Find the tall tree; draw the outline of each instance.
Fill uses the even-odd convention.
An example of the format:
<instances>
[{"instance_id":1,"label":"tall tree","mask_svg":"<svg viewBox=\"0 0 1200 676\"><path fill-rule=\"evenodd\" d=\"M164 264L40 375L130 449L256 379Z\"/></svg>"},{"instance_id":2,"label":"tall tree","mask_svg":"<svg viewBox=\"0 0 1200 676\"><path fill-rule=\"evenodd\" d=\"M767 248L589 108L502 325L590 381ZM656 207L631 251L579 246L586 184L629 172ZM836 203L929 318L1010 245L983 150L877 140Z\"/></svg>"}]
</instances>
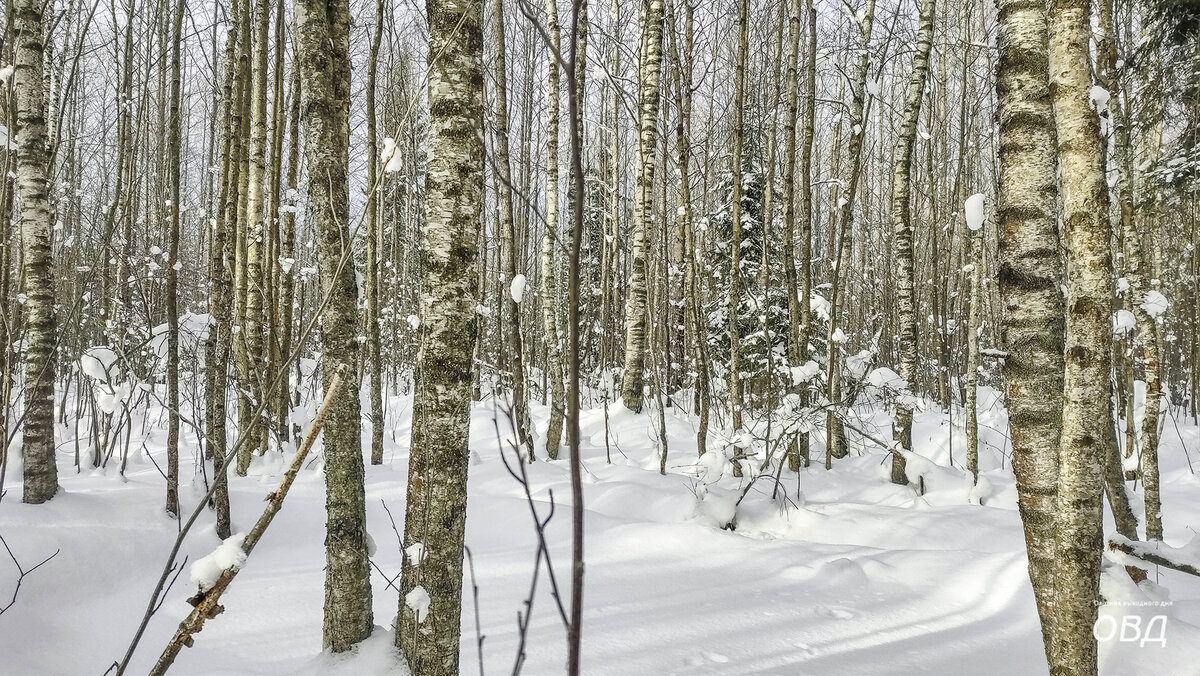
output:
<instances>
[{"instance_id":1,"label":"tall tree","mask_svg":"<svg viewBox=\"0 0 1200 676\"><path fill-rule=\"evenodd\" d=\"M176 0L172 21L168 139L167 143L170 198L170 210L168 224L168 251L166 277L167 345L167 386L168 428L167 451L168 457L166 510L172 514L179 514L178 487L179 459L178 454L180 424L178 280L180 267L180 221L181 171L180 161L182 138L182 125L180 111L182 95L181 63L182 24L187 0Z\"/></svg>"},{"instance_id":2,"label":"tall tree","mask_svg":"<svg viewBox=\"0 0 1200 676\"><path fill-rule=\"evenodd\" d=\"M509 146L506 59L505 54L507 46L502 0L496 0L493 25L495 49L495 98L496 104L494 130L496 146L495 170L497 175L498 190L501 272L502 303L505 327L503 332L509 364L511 368L513 393L512 413L519 445L529 454L530 462L535 458L528 412L529 395L526 380L526 367L520 327L520 301L524 295L525 276L517 277L517 244L513 205L513 187Z\"/></svg>"},{"instance_id":3,"label":"tall tree","mask_svg":"<svg viewBox=\"0 0 1200 676\"><path fill-rule=\"evenodd\" d=\"M1141 459L1146 521L1147 539L1162 539L1161 502L1159 492L1158 452L1161 397L1161 351L1156 304L1147 304L1148 294L1159 292L1150 289L1153 270L1143 250L1143 235L1135 192L1138 171L1134 164L1133 132L1126 90L1119 78L1117 36L1113 19L1113 0L1098 0L1097 64L1100 83L1110 95L1106 113L1112 121L1116 167L1115 197L1117 201L1123 259L1123 274L1129 285L1129 304L1134 315L1137 340L1133 350L1140 348L1140 366L1144 375L1145 395L1143 422L1136 439ZM1134 439L1132 415L1127 421L1129 438ZM1133 397L1128 397L1132 409Z\"/></svg>"},{"instance_id":4,"label":"tall tree","mask_svg":"<svg viewBox=\"0 0 1200 676\"><path fill-rule=\"evenodd\" d=\"M1112 358L1110 313L1113 291L1108 194L1103 169L1105 146L1100 134L1099 120L1089 101L1092 89L1090 53L1090 0L1052 0L1049 13L1049 73L1060 166L1060 188L1068 270L1065 335L1064 386L1056 518L1051 670L1053 674L1095 674L1097 670L1097 645L1093 629L1097 616L1102 539L1101 500L1103 462L1109 437L1109 381Z\"/></svg>"},{"instance_id":5,"label":"tall tree","mask_svg":"<svg viewBox=\"0 0 1200 676\"><path fill-rule=\"evenodd\" d=\"M302 116L305 122L305 151L308 169L308 205L306 219L315 231L321 292L325 305L322 315L322 379L327 389L343 363L353 373L357 365L358 291L351 248L352 237L349 226L348 167L350 74L349 41L350 14L347 0L297 0L296 38L302 85ZM327 499L326 567L323 645L335 652L346 651L371 634L373 628L365 514L364 471L360 433L360 411L357 378L349 378L349 385L337 397L323 429Z\"/></svg>"},{"instance_id":6,"label":"tall tree","mask_svg":"<svg viewBox=\"0 0 1200 676\"><path fill-rule=\"evenodd\" d=\"M796 219L795 206L796 199L795 190L797 135L796 130L799 106L798 77L798 66L801 30L801 0L790 0L788 20L788 47L785 79L787 88L784 124L784 141L785 145L782 194L784 214L783 251L784 281L788 305L788 360L791 367L801 365L807 356L807 345L801 345L800 334L801 314L797 265L795 258ZM802 441L795 439L789 442L788 456L789 468L797 472L808 457L807 436Z\"/></svg>"},{"instance_id":7,"label":"tall tree","mask_svg":"<svg viewBox=\"0 0 1200 676\"><path fill-rule=\"evenodd\" d=\"M265 215L267 131L267 82L268 46L271 0L254 0L252 22L250 120L246 232L245 302L243 327L245 331L245 381L241 386L249 396L241 398L250 408L257 408L263 397L263 382L268 376L265 370L264 327L266 277L263 252L267 237ZM238 430L249 439L241 445L238 460L238 472L243 475L248 467L251 453L266 447L265 415L253 415L248 418L249 428Z\"/></svg>"},{"instance_id":8,"label":"tall tree","mask_svg":"<svg viewBox=\"0 0 1200 676\"><path fill-rule=\"evenodd\" d=\"M377 73L380 47L384 28L385 0L377 0L374 25L367 65L366 86L367 183L368 191L364 225L368 228L366 257L367 279L366 327L367 347L366 363L370 379L370 418L372 422L371 453L371 464L383 464L383 426L381 330L380 297L380 266L379 255L383 237L379 206L382 193L382 184L378 170L379 152L377 137Z\"/></svg>"},{"instance_id":9,"label":"tall tree","mask_svg":"<svg viewBox=\"0 0 1200 676\"><path fill-rule=\"evenodd\" d=\"M910 387L916 385L917 343L916 300L914 296L914 269L913 230L911 214L911 166L917 126L924 97L929 55L932 43L935 4L934 0L921 0L916 51L913 58L912 70L905 94L901 125L898 131L893 152L895 159L891 187L892 193L891 216L897 259L897 309L899 316L899 343L900 375ZM912 451L912 409L901 404L897 409L894 434L904 451ZM903 485L908 484L904 455L895 451L892 455L891 482Z\"/></svg>"},{"instance_id":10,"label":"tall tree","mask_svg":"<svg viewBox=\"0 0 1200 676\"><path fill-rule=\"evenodd\" d=\"M25 374L25 410L23 428L24 469L23 502L42 503L52 498L58 489L54 436L54 389L56 370L55 277L53 269L48 147L43 72L44 37L43 4L35 0L13 0L12 5L12 34L15 40L14 93L16 101L17 145L16 183L19 202L19 223L24 254Z\"/></svg>"},{"instance_id":11,"label":"tall tree","mask_svg":"<svg viewBox=\"0 0 1200 676\"><path fill-rule=\"evenodd\" d=\"M483 182L483 41L481 0L428 0L426 6L429 23L429 155L425 183L425 224L422 234L422 285L419 340L404 537L406 556L403 562L396 641L417 676L457 676L466 510L466 484L469 458L468 439L473 355L477 329L477 240L482 228Z\"/></svg>"},{"instance_id":12,"label":"tall tree","mask_svg":"<svg viewBox=\"0 0 1200 676\"><path fill-rule=\"evenodd\" d=\"M1053 584L1055 519L1063 379L1065 308L1061 288L1063 275L1057 226L1056 133L1049 89L1048 28L1044 2L1037 0L1002 0L999 4L999 57L997 80L999 134L997 212L999 232L998 284L1003 302L1002 340L1007 356L1004 364L1019 509L1022 517L1031 578L1048 657L1050 649L1049 625L1054 611Z\"/></svg>"},{"instance_id":13,"label":"tall tree","mask_svg":"<svg viewBox=\"0 0 1200 676\"><path fill-rule=\"evenodd\" d=\"M547 457L557 460L562 439L565 399L561 342L558 327L558 286L555 251L561 244L559 237L559 184L560 70L557 59L561 53L561 33L556 0L546 0L546 27L551 55L548 67L546 162L546 224L542 242L541 261L542 289L539 297L542 313L544 352L550 386L550 408L545 445Z\"/></svg>"},{"instance_id":14,"label":"tall tree","mask_svg":"<svg viewBox=\"0 0 1200 676\"><path fill-rule=\"evenodd\" d=\"M662 55L664 9L663 0L641 0L638 76L638 146L635 165L636 178L635 208L630 260L630 275L627 291L625 330L625 360L621 387L623 404L632 411L641 411L644 397L644 378L647 338L647 238L653 215L653 202Z\"/></svg>"},{"instance_id":15,"label":"tall tree","mask_svg":"<svg viewBox=\"0 0 1200 676\"><path fill-rule=\"evenodd\" d=\"M828 331L827 396L832 408L841 405L841 346L847 338L839 323L845 292L839 280L844 276L844 253L853 222L854 206L862 164L862 151L865 134L866 85L870 58L870 47L876 4L875 0L867 0L865 7L856 18L860 27L861 39L852 76L848 126L850 138L847 150L848 154L838 185L840 189L830 242L833 251L832 280ZM839 413L833 408L826 415L826 469L831 468L832 457L842 457L847 453L844 429Z\"/></svg>"},{"instance_id":16,"label":"tall tree","mask_svg":"<svg viewBox=\"0 0 1200 676\"><path fill-rule=\"evenodd\" d=\"M735 70L734 116L732 142L732 185L729 286L726 302L727 324L730 343L730 352L727 379L729 391L732 432L736 437L741 434L743 423L743 387L740 370L740 354L742 347L739 335L739 326L741 298L741 256L743 227L742 216L745 127L745 104L749 46L748 32L749 16L749 0L739 0L737 14L738 35ZM745 451L739 445L734 448L733 476L742 476L741 463Z\"/></svg>"}]
</instances>

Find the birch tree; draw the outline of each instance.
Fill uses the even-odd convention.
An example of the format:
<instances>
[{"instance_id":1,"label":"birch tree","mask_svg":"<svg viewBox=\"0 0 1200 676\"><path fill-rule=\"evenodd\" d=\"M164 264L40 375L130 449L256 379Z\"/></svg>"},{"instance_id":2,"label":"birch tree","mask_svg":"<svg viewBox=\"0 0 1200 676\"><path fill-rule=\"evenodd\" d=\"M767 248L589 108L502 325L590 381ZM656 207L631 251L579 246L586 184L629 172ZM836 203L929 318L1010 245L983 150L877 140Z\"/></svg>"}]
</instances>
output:
<instances>
[{"instance_id":1,"label":"birch tree","mask_svg":"<svg viewBox=\"0 0 1200 676\"><path fill-rule=\"evenodd\" d=\"M924 98L929 53L931 48L935 5L934 0L921 0L916 50L913 59L912 72L906 89L901 123L893 152L896 164L893 170L891 216L897 259L897 308L899 316L899 343L900 375L910 387L915 386L917 375L917 325L914 292L914 272L913 229L911 219L911 168L916 129L920 116L921 103ZM912 409L902 404L897 407L894 435L903 451L912 451ZM907 485L905 462L902 452L892 452L891 482L902 485Z\"/></svg>"},{"instance_id":2,"label":"birch tree","mask_svg":"<svg viewBox=\"0 0 1200 676\"><path fill-rule=\"evenodd\" d=\"M862 148L866 130L864 115L871 39L876 0L867 0L865 7L856 17L862 35L852 77L848 124L850 135L847 158L839 180L840 191L830 243L833 250L832 289L830 304L830 318L827 337L828 353L826 393L831 407L840 406L841 392L841 345L847 337L838 325L840 307L843 302L844 291L838 279L844 274L843 268L845 245L852 225L854 204L862 165ZM832 458L845 456L847 452L844 428L838 413L831 408L826 417L826 469L831 468Z\"/></svg>"},{"instance_id":3,"label":"birch tree","mask_svg":"<svg viewBox=\"0 0 1200 676\"><path fill-rule=\"evenodd\" d=\"M17 130L16 185L20 204L18 216L24 254L25 374L23 440L24 457L23 502L42 503L52 498L58 489L54 433L54 389L56 370L55 279L52 264L52 227L49 194L46 106L43 88L43 63L44 41L43 4L34 0L14 0L11 11L15 61L13 74Z\"/></svg>"},{"instance_id":4,"label":"birch tree","mask_svg":"<svg viewBox=\"0 0 1200 676\"><path fill-rule=\"evenodd\" d=\"M426 175L425 225L422 234L422 285L419 340L408 487L404 533L405 557L403 563L396 640L414 673L423 676L457 676L466 510L466 484L469 455L468 440L473 356L477 327L476 241L482 228L483 180L483 41L481 0L428 0L426 9L429 20L429 156Z\"/></svg>"},{"instance_id":5,"label":"birch tree","mask_svg":"<svg viewBox=\"0 0 1200 676\"><path fill-rule=\"evenodd\" d=\"M561 33L556 0L546 0L546 27L551 55L547 78L546 199L546 221L541 250L542 289L539 298L542 313L544 352L550 386L550 410L545 443L546 454L551 459L557 459L562 439L565 401L564 376L560 335L558 328L558 285L555 252L559 244L559 175L560 85L560 69L556 60L561 51Z\"/></svg>"},{"instance_id":6,"label":"birch tree","mask_svg":"<svg viewBox=\"0 0 1200 676\"><path fill-rule=\"evenodd\" d=\"M519 446L529 454L530 462L535 458L528 412L528 391L524 350L522 344L519 303L524 293L525 278L516 276L516 237L513 204L514 189L510 161L508 119L506 55L507 44L504 23L503 0L494 2L493 38L495 46L495 98L496 104L494 130L496 153L494 168L496 175L498 192L500 245L502 304L505 327L504 334L507 354L511 371L513 392L512 413Z\"/></svg>"},{"instance_id":7,"label":"birch tree","mask_svg":"<svg viewBox=\"0 0 1200 676\"><path fill-rule=\"evenodd\" d=\"M322 380L327 389L343 364L354 374L358 357L358 292L351 249L347 175L348 167L350 71L349 42L350 15L347 0L297 0L296 38L302 85L302 114L305 124L305 151L308 169L308 207L305 218L315 231L321 294L326 299L321 323ZM335 652L346 651L370 635L373 625L365 517L364 472L360 433L360 410L356 377L349 379L353 386L338 394L323 430L327 500L326 568L323 645Z\"/></svg>"},{"instance_id":8,"label":"birch tree","mask_svg":"<svg viewBox=\"0 0 1200 676\"><path fill-rule=\"evenodd\" d=\"M1055 674L1096 674L1097 650L1093 627L1097 617L1102 536L1101 506L1102 472L1109 421L1108 384L1112 360L1110 311L1113 288L1107 187L1102 168L1105 147L1100 135L1098 118L1088 101L1092 87L1090 55L1090 0L1052 0L1049 12L1049 55L1050 89L1057 137L1064 232L1067 257L1064 386L1055 527L1054 600L1051 629L1051 672Z\"/></svg>"},{"instance_id":9,"label":"birch tree","mask_svg":"<svg viewBox=\"0 0 1200 676\"><path fill-rule=\"evenodd\" d=\"M740 354L742 347L739 335L739 327L741 291L741 273L743 172L745 97L749 45L748 34L749 12L749 0L739 0L737 13L738 36L735 69L734 117L732 139L732 184L729 286L726 302L727 324L730 343L730 351L727 382L729 390L732 433L737 437L741 433L743 425L743 388L740 371ZM745 452L738 444L734 447L733 476L742 476L741 462Z\"/></svg>"},{"instance_id":10,"label":"birch tree","mask_svg":"<svg viewBox=\"0 0 1200 676\"><path fill-rule=\"evenodd\" d=\"M625 359L621 388L624 406L639 413L643 406L647 312L647 236L653 216L653 197L660 91L664 11L663 0L641 0L638 76L638 150L635 163L636 181L635 205L625 323Z\"/></svg>"},{"instance_id":11,"label":"birch tree","mask_svg":"<svg viewBox=\"0 0 1200 676\"><path fill-rule=\"evenodd\" d=\"M167 387L168 427L167 451L168 455L166 511L171 514L179 514L178 487L179 461L178 453L180 428L178 283L180 260L180 219L181 171L180 162L182 127L180 111L182 94L181 63L182 24L187 0L176 0L172 20L169 108L169 137L167 141L170 194L170 211L168 219L168 251L166 276L167 334Z\"/></svg>"}]
</instances>

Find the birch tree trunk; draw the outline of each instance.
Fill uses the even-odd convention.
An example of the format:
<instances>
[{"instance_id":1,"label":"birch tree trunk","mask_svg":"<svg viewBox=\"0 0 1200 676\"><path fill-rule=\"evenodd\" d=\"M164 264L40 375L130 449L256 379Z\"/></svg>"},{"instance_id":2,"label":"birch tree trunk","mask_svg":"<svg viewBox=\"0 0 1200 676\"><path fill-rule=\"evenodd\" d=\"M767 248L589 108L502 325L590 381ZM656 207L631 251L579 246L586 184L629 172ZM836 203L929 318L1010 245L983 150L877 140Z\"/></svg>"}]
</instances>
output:
<instances>
[{"instance_id":1,"label":"birch tree trunk","mask_svg":"<svg viewBox=\"0 0 1200 676\"><path fill-rule=\"evenodd\" d=\"M300 114L302 94L302 84L299 67L293 66L291 103L289 126L291 131L288 149L288 165L284 203L286 208L280 216L280 259L291 262L281 268L279 298L279 336L280 352L286 360L293 349L293 327L295 292L295 228L296 200L298 196L300 157L299 143L302 133L300 125ZM275 418L283 439L287 440L293 434L288 420L292 399L292 386L289 377L284 377L276 394Z\"/></svg>"},{"instance_id":2,"label":"birch tree trunk","mask_svg":"<svg viewBox=\"0 0 1200 676\"><path fill-rule=\"evenodd\" d=\"M233 245L232 224L235 220L236 205L238 200L236 158L241 140L239 132L242 113L242 91L246 83L238 77L238 32L231 30L227 38L223 90L223 108L225 123L221 136L215 221L210 247L209 271L210 279L209 304L213 319L206 345L206 449L214 464L216 488L214 498L217 515L216 530L222 539L230 537L230 519L225 456L227 451L226 402L226 384L232 335L231 324ZM234 0L230 8L230 16L238 16L240 4L249 0Z\"/></svg>"},{"instance_id":3,"label":"birch tree trunk","mask_svg":"<svg viewBox=\"0 0 1200 676\"><path fill-rule=\"evenodd\" d=\"M343 364L350 370L346 388L337 396L323 430L327 500L326 568L323 645L334 652L346 651L370 635L373 626L365 518L364 471L361 444L358 378L352 377L357 364L358 293L352 253L347 186L349 129L348 118L350 87L349 33L350 18L347 0L297 0L296 40L302 83L302 101L308 174L308 220L316 234L321 297L328 298L321 323L322 381L327 389Z\"/></svg>"},{"instance_id":4,"label":"birch tree trunk","mask_svg":"<svg viewBox=\"0 0 1200 676\"><path fill-rule=\"evenodd\" d=\"M264 298L265 284L263 250L267 232L264 222L264 196L266 185L268 36L270 21L270 0L255 0L253 19L253 40L251 58L250 134L247 201L245 286L246 298L244 312L246 378L241 386L249 396L243 399L250 409L256 409L263 398L263 382L268 376L264 368ZM238 431L249 439L241 448L238 459L238 474L246 474L252 453L263 450L267 441L264 417L260 415L248 419L249 427Z\"/></svg>"},{"instance_id":5,"label":"birch tree trunk","mask_svg":"<svg viewBox=\"0 0 1200 676\"><path fill-rule=\"evenodd\" d=\"M584 176L582 163L584 132L583 104L586 91L588 0L572 0L571 25L573 32L566 71L572 84L568 99L570 154L570 179L573 193L571 242L568 256L567 327L567 368L568 406L566 416L566 428L571 457L570 473L572 501L572 555L571 604L567 630L568 655L567 668L568 676L579 676L581 669L581 639L583 608L584 550L584 502L583 498L580 421L580 328L580 295L581 291L580 256L584 226Z\"/></svg>"},{"instance_id":6,"label":"birch tree trunk","mask_svg":"<svg viewBox=\"0 0 1200 676\"><path fill-rule=\"evenodd\" d=\"M377 139L376 92L377 65L384 24L384 0L377 0L373 33L367 66L366 87L367 183L368 189L365 222L368 229L366 265L367 269L367 307L365 327L368 353L366 359L370 380L370 416L372 423L371 464L375 465L383 463L383 443L382 360L380 338L380 275L379 252L382 242L382 222L379 216L379 203L382 193L382 184L378 170L379 152Z\"/></svg>"},{"instance_id":7,"label":"birch tree trunk","mask_svg":"<svg viewBox=\"0 0 1200 676\"><path fill-rule=\"evenodd\" d=\"M1089 51L1091 33L1089 0L1052 0L1049 13L1049 47L1050 85L1061 168L1061 194L1068 265L1064 373L1064 394L1056 520L1051 673L1056 674L1096 674L1097 646L1093 628L1097 616L1102 538L1101 506L1102 466L1106 456L1109 420L1108 384L1111 366L1111 304L1113 288L1107 189L1102 169L1105 147L1100 135L1098 116L1088 103L1091 87Z\"/></svg>"},{"instance_id":8,"label":"birch tree trunk","mask_svg":"<svg viewBox=\"0 0 1200 676\"><path fill-rule=\"evenodd\" d=\"M167 144L167 167L169 175L170 202L168 226L168 251L166 275L167 345L167 405L168 409L167 468L167 487L166 510L173 515L179 514L178 486L179 460L178 454L180 428L178 286L180 263L180 221L181 169L180 163L182 128L180 112L181 102L181 56L182 24L187 0L176 0L172 19L168 137Z\"/></svg>"},{"instance_id":9,"label":"birch tree trunk","mask_svg":"<svg viewBox=\"0 0 1200 676\"><path fill-rule=\"evenodd\" d=\"M497 149L495 166L498 188L501 271L502 307L507 328L504 335L512 378L513 395L512 414L519 446L528 453L531 462L535 459L533 443L529 428L528 402L529 398L520 326L520 308L513 285L516 279L516 239L513 204L513 187L509 146L506 59L505 51L507 47L502 0L496 0L494 5L493 36L495 47L495 97L496 103L494 131Z\"/></svg>"},{"instance_id":10,"label":"birch tree trunk","mask_svg":"<svg viewBox=\"0 0 1200 676\"><path fill-rule=\"evenodd\" d=\"M999 228L999 260L998 283L1003 303L1002 339L1006 353L1005 370L1014 470L1032 581L1048 657L1050 650L1049 627L1054 610L1053 585L1055 517L1058 480L1063 382L1065 307L1060 286L1064 278L1057 227L1056 133L1049 89L1048 28L1044 4L1038 0L1003 0L998 4L1000 25L997 82L999 134L999 169L997 216Z\"/></svg>"},{"instance_id":11,"label":"birch tree trunk","mask_svg":"<svg viewBox=\"0 0 1200 676\"><path fill-rule=\"evenodd\" d=\"M548 457L553 460L558 458L562 439L565 401L563 368L560 337L558 329L557 280L554 251L559 244L559 216L558 212L559 186L560 69L555 60L561 49L561 34L556 0L546 0L547 27L551 52L548 68L547 125L546 230L542 240L541 261L542 289L539 300L541 304L545 355L550 386L550 408L545 449Z\"/></svg>"},{"instance_id":12,"label":"birch tree trunk","mask_svg":"<svg viewBox=\"0 0 1200 676\"><path fill-rule=\"evenodd\" d=\"M730 353L727 379L729 391L732 433L735 439L739 438L743 425L743 395L740 371L740 356L741 344L738 325L741 291L742 188L745 96L749 46L748 42L749 0L738 0L738 41L735 71L734 115L732 141L732 188L729 287L726 303L727 321L730 344ZM742 476L741 462L744 452L739 442L735 442L732 473L736 477Z\"/></svg>"},{"instance_id":13,"label":"birch tree trunk","mask_svg":"<svg viewBox=\"0 0 1200 676\"><path fill-rule=\"evenodd\" d=\"M800 343L800 303L795 256L795 172L797 136L796 131L799 104L797 67L799 56L801 25L801 0L790 0L788 20L788 47L786 67L786 98L784 124L784 158L782 196L784 209L783 257L785 290L788 304L788 365L794 367L803 364L807 352ZM789 468L793 471L798 471L807 459L808 449L805 435L803 451L798 438L790 441L787 453Z\"/></svg>"},{"instance_id":14,"label":"birch tree trunk","mask_svg":"<svg viewBox=\"0 0 1200 676\"><path fill-rule=\"evenodd\" d=\"M804 121L801 134L797 172L799 176L798 217L799 259L796 263L798 276L799 329L796 337L798 350L797 359L801 362L807 361L812 330L811 322L813 209L812 160L815 130L817 21L813 0L805 0L808 26L807 39L807 58L805 68ZM810 449L808 432L801 432L797 438L797 453L792 468L798 470L800 465L808 466ZM802 403L808 403L809 395L807 389L802 394Z\"/></svg>"},{"instance_id":15,"label":"birch tree trunk","mask_svg":"<svg viewBox=\"0 0 1200 676\"><path fill-rule=\"evenodd\" d=\"M475 268L484 197L482 0L428 0L430 65L429 70L429 157L426 175L426 212L422 240L421 326L416 379L404 543L408 553L403 562L396 641L417 676L457 676L466 509L466 484L469 458L468 439L473 355L477 329L476 296L479 284Z\"/></svg>"},{"instance_id":16,"label":"birch tree trunk","mask_svg":"<svg viewBox=\"0 0 1200 676\"><path fill-rule=\"evenodd\" d=\"M838 318L844 292L838 278L842 276L845 244L852 226L855 197L862 164L861 157L865 131L864 116L871 38L874 18L875 0L868 0L859 21L861 32L861 40L851 86L851 101L849 113L849 127L850 137L847 160L840 178L841 193L837 203L837 220L831 240L834 252L833 261L830 319L828 336L827 395L831 407L826 417L826 469L830 468L834 457L844 457L847 453L844 428L836 408L840 406L841 392L841 346L837 338L839 333Z\"/></svg>"},{"instance_id":17,"label":"birch tree trunk","mask_svg":"<svg viewBox=\"0 0 1200 676\"><path fill-rule=\"evenodd\" d=\"M625 321L625 353L621 387L623 404L632 411L640 412L643 406L647 309L647 235L653 215L653 196L662 53L664 9L663 0L641 0L640 27L638 111L638 149L635 166L636 176L635 207Z\"/></svg>"},{"instance_id":18,"label":"birch tree trunk","mask_svg":"<svg viewBox=\"0 0 1200 676\"><path fill-rule=\"evenodd\" d=\"M675 9L667 4L667 14L671 17L669 34L672 46L670 52L672 78L677 110L675 133L679 170L678 203L679 227L683 230L684 246L684 295L686 336L689 341L691 369L695 372L696 409L699 419L697 429L697 453L702 456L707 450L707 440L709 401L708 365L704 348L707 340L707 329L702 310L695 227L692 202L691 157L692 80L694 37L694 0L683 0L684 5L682 37L676 27Z\"/></svg>"},{"instance_id":19,"label":"birch tree trunk","mask_svg":"<svg viewBox=\"0 0 1200 676\"><path fill-rule=\"evenodd\" d=\"M1143 421L1136 445L1140 453L1146 518L1146 538L1162 540L1161 502L1159 491L1158 451L1161 398L1162 394L1160 348L1157 320L1147 310L1146 300L1150 285L1147 275L1154 277L1142 249L1142 233L1139 228L1135 186L1137 173L1133 160L1132 131L1122 92L1121 83L1117 81L1117 51L1111 4L1113 0L1099 0L1098 11L1101 37L1097 42L1098 61L1104 85L1110 93L1108 111L1116 137L1114 144L1117 169L1115 191L1120 219L1120 238L1123 244L1124 275L1128 282L1130 295L1129 301L1135 320L1137 339L1131 352L1136 355L1140 347L1140 360L1145 381L1145 400ZM1131 414L1127 419L1129 439L1134 440L1134 422ZM1133 396L1128 396L1131 411L1133 407Z\"/></svg>"},{"instance_id":20,"label":"birch tree trunk","mask_svg":"<svg viewBox=\"0 0 1200 676\"><path fill-rule=\"evenodd\" d=\"M921 0L916 50L913 60L911 76L906 89L902 119L894 149L895 161L891 185L892 193L891 216L896 251L897 307L899 318L899 356L900 374L911 389L916 387L917 369L917 335L916 302L914 295L914 269L913 228L911 220L911 176L912 158L921 105L924 97L932 38L935 0ZM912 451L912 409L899 404L893 434L904 451ZM891 482L901 485L908 485L904 456L898 452L892 452Z\"/></svg>"},{"instance_id":21,"label":"birch tree trunk","mask_svg":"<svg viewBox=\"0 0 1200 676\"><path fill-rule=\"evenodd\" d=\"M24 467L22 500L27 503L43 503L55 496L58 488L54 435L54 390L56 371L55 276L53 272L49 166L45 104L43 88L43 57L44 43L43 4L35 0L14 0L11 7L12 33L15 43L14 86L17 130L16 175L21 241L24 251L25 377L23 439Z\"/></svg>"}]
</instances>

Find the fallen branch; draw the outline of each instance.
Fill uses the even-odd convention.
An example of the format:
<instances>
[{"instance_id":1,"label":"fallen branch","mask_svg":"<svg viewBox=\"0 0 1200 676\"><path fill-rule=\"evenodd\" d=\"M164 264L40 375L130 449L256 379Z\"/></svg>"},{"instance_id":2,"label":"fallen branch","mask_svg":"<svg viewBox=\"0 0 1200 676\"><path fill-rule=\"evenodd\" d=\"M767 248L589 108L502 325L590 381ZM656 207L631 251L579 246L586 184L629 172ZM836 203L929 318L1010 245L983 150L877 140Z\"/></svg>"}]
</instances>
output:
<instances>
[{"instance_id":1,"label":"fallen branch","mask_svg":"<svg viewBox=\"0 0 1200 676\"><path fill-rule=\"evenodd\" d=\"M1200 565L1194 561L1186 561L1187 555L1183 548L1172 547L1159 541L1148 542L1134 541L1119 537L1115 537L1108 542L1109 550L1118 551L1144 561L1200 577ZM1194 544L1186 549L1196 549Z\"/></svg>"},{"instance_id":2,"label":"fallen branch","mask_svg":"<svg viewBox=\"0 0 1200 676\"><path fill-rule=\"evenodd\" d=\"M330 384L324 400L288 469L285 473L278 488L267 496L267 507L241 544L242 551L248 556L281 507L283 502L317 436L342 385L348 368L343 364ZM224 570L210 588L201 590L187 601L195 608L181 624L149 674L156 676L165 674L182 648L192 646L194 642L193 635L201 631L205 622L224 611L218 601L239 571L241 567L231 567Z\"/></svg>"}]
</instances>

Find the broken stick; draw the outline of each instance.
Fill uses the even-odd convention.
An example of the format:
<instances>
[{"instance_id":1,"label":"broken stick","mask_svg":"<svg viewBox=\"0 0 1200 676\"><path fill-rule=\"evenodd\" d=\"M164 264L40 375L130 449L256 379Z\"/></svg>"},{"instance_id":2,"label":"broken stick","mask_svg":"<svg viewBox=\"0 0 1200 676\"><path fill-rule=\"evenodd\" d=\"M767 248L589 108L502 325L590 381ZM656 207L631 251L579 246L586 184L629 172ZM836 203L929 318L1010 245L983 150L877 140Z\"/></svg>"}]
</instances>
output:
<instances>
[{"instance_id":1,"label":"broken stick","mask_svg":"<svg viewBox=\"0 0 1200 676\"><path fill-rule=\"evenodd\" d=\"M344 363L338 370L310 427L289 467L277 488L266 497L267 506L254 526L245 537L241 546L247 557L282 506L282 502L294 481L326 418L334 400L342 387L348 368ZM193 635L201 631L206 621L223 612L224 608L217 603L240 569L231 567L224 570L210 588L201 590L187 601L195 607L181 624L150 672L151 676L161 676L166 673L183 647L193 646Z\"/></svg>"}]
</instances>

